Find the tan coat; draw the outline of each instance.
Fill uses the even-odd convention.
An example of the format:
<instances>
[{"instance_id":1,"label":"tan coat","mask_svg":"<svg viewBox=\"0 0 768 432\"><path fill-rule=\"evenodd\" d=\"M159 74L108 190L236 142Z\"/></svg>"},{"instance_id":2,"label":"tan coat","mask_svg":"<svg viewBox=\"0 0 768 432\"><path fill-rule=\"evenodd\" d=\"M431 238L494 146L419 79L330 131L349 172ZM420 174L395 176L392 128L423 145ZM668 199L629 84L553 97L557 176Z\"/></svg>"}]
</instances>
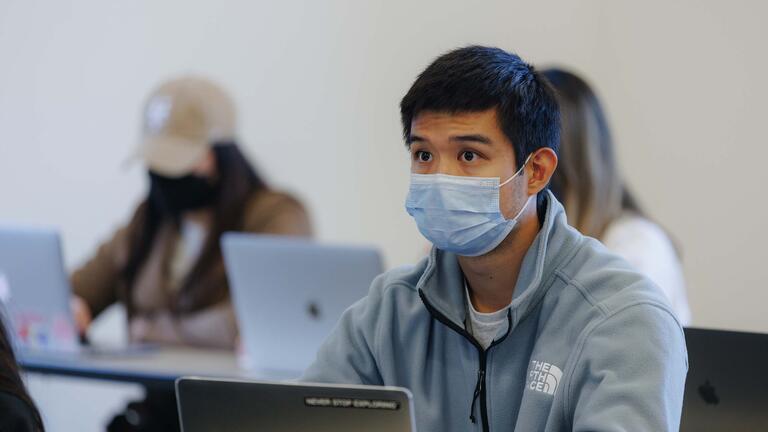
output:
<instances>
[{"instance_id":1,"label":"tan coat","mask_svg":"<svg viewBox=\"0 0 768 432\"><path fill-rule=\"evenodd\" d=\"M128 225L118 230L109 241L101 245L93 257L72 275L71 281L74 292L88 303L94 316L118 300L126 304L129 296L129 338L136 342L154 342L224 348L233 348L238 334L234 312L230 299L223 261L221 254L201 277L191 280L176 290L171 287L169 270L171 258L179 236L178 229L170 222L159 227L150 251L129 290L121 276L128 259L128 235L135 218ZM299 202L288 195L271 191L259 191L251 196L243 217L242 232L311 236L311 228L308 214Z\"/></svg>"}]
</instances>

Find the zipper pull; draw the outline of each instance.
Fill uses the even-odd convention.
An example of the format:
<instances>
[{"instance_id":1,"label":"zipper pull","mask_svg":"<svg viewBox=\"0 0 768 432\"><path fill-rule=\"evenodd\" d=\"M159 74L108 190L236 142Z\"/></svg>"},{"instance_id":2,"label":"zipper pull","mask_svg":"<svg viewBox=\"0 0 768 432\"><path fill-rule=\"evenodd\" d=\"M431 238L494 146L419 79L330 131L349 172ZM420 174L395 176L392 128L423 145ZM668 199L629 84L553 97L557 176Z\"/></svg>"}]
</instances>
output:
<instances>
[{"instance_id":1,"label":"zipper pull","mask_svg":"<svg viewBox=\"0 0 768 432\"><path fill-rule=\"evenodd\" d=\"M473 398L470 410L470 419L473 424L476 423L475 410L476 403L480 395L483 390L482 388L482 384L484 380L485 370L478 370L478 378L476 384L476 386L474 391Z\"/></svg>"}]
</instances>

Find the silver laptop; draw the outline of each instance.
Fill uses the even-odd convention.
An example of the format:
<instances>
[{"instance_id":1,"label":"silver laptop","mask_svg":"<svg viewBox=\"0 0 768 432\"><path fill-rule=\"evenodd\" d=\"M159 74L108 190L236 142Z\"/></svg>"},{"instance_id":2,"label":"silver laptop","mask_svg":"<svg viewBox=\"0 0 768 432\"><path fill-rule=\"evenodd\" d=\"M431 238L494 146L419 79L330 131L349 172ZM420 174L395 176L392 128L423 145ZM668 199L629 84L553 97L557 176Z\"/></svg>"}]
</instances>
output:
<instances>
[{"instance_id":1,"label":"silver laptop","mask_svg":"<svg viewBox=\"0 0 768 432\"><path fill-rule=\"evenodd\" d=\"M685 432L728 431L768 431L768 334L764 334L690 328L686 328L685 332L689 363L689 370L686 383L682 418L680 430Z\"/></svg>"},{"instance_id":2,"label":"silver laptop","mask_svg":"<svg viewBox=\"0 0 768 432\"><path fill-rule=\"evenodd\" d=\"M0 310L1 318L9 325L15 347L22 361L37 360L52 355L68 357L72 355L105 356L141 355L156 349L155 344L97 345L83 344L76 328L70 306L71 290L67 273L64 267L60 238L58 232L54 229L13 226L0 226Z\"/></svg>"},{"instance_id":3,"label":"silver laptop","mask_svg":"<svg viewBox=\"0 0 768 432\"><path fill-rule=\"evenodd\" d=\"M366 295L373 279L383 271L380 254L375 248L365 247L323 245L308 239L280 236L269 236L239 233L226 233L221 239L227 274L243 345L241 364L256 376L277 379L298 377L312 363L321 344L330 333L344 311L352 304Z\"/></svg>"},{"instance_id":4,"label":"silver laptop","mask_svg":"<svg viewBox=\"0 0 768 432\"><path fill-rule=\"evenodd\" d=\"M70 288L63 262L59 237L55 230L45 229L0 226L0 300L6 321L10 323L15 344L21 350L46 350L68 352L77 352L81 346L70 308Z\"/></svg>"},{"instance_id":5,"label":"silver laptop","mask_svg":"<svg viewBox=\"0 0 768 432\"><path fill-rule=\"evenodd\" d=\"M182 432L255 432L259 431L280 432L360 432L415 432L411 394L408 390L396 387L385 387L256 382L182 378L176 381L177 401Z\"/></svg>"}]
</instances>

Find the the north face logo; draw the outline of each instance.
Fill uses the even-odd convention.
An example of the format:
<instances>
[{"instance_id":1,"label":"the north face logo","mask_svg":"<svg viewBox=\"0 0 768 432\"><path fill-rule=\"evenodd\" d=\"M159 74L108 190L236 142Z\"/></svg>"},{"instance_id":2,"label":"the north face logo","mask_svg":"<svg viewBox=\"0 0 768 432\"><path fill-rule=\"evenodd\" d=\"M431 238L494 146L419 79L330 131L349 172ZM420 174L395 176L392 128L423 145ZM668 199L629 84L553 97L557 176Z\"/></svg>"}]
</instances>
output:
<instances>
[{"instance_id":1,"label":"the north face logo","mask_svg":"<svg viewBox=\"0 0 768 432\"><path fill-rule=\"evenodd\" d=\"M554 394L562 378L562 370L556 366L549 363L533 360L531 363L531 368L528 376L529 380L527 385L530 390L541 392L551 395Z\"/></svg>"}]
</instances>

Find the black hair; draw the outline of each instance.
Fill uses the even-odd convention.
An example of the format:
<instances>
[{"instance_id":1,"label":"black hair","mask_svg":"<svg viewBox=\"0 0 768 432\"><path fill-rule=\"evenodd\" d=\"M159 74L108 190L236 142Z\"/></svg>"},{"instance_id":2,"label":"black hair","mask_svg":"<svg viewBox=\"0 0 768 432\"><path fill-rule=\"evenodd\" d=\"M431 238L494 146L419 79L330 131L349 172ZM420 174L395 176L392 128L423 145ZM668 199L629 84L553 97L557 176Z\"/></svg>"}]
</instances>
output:
<instances>
[{"instance_id":1,"label":"black hair","mask_svg":"<svg viewBox=\"0 0 768 432\"><path fill-rule=\"evenodd\" d=\"M513 145L517 166L522 166L528 156L540 148L548 147L558 152L560 137L560 120L558 104L553 90L546 79L530 65L524 62L519 56L494 47L468 46L451 51L439 57L420 74L402 100L400 106L404 137L409 147L412 120L422 112L429 111L453 113L478 112L496 107L501 129Z\"/></svg>"},{"instance_id":2,"label":"black hair","mask_svg":"<svg viewBox=\"0 0 768 432\"><path fill-rule=\"evenodd\" d=\"M0 393L6 393L12 395L22 401L28 408L36 431L43 431L45 430L40 413L25 387L19 372L19 369L13 349L11 337L4 323L5 319L2 308L0 308Z\"/></svg>"}]
</instances>

